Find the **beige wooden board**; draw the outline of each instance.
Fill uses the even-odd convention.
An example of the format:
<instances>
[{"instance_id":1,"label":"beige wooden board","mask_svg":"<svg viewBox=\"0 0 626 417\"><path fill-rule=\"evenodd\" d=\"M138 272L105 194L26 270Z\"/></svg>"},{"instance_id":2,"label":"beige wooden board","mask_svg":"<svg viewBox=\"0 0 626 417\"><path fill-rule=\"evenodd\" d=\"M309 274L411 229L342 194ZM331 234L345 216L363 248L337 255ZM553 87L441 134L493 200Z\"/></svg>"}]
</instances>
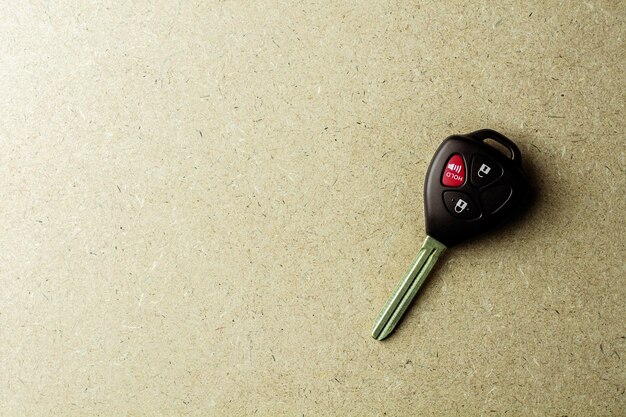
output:
<instances>
[{"instance_id":1,"label":"beige wooden board","mask_svg":"<svg viewBox=\"0 0 626 417\"><path fill-rule=\"evenodd\" d=\"M625 201L626 5L618 1L253 2L29 1L8 0L0 4L0 416L103 415L343 415L494 415L581 416L626 414L626 242ZM519 144L538 196L532 208L507 228L448 251L396 332L384 343L369 337L374 318L424 239L422 185L431 154L446 136L488 127L501 131Z\"/></svg>"}]
</instances>

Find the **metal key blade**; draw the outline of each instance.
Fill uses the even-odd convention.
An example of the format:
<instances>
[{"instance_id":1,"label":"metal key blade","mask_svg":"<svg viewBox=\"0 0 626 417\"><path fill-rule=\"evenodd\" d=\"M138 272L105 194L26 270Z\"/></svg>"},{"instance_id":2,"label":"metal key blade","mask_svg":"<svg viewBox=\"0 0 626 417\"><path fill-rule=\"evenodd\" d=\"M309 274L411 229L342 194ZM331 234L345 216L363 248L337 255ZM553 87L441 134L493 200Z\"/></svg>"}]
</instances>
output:
<instances>
[{"instance_id":1,"label":"metal key blade","mask_svg":"<svg viewBox=\"0 0 626 417\"><path fill-rule=\"evenodd\" d=\"M429 274L441 254L446 251L446 246L429 236L427 236L418 254L406 273L404 278L395 289L383 308L377 317L372 330L372 337L378 340L383 340L392 332Z\"/></svg>"}]
</instances>

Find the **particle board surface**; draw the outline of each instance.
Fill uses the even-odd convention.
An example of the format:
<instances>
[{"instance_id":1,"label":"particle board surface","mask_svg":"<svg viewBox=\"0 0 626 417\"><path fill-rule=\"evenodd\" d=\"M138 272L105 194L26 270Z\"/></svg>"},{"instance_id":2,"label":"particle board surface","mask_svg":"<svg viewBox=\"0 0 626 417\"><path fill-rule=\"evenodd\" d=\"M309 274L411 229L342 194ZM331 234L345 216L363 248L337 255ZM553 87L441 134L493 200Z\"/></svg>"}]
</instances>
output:
<instances>
[{"instance_id":1,"label":"particle board surface","mask_svg":"<svg viewBox=\"0 0 626 417\"><path fill-rule=\"evenodd\" d=\"M586 416L626 414L626 266L625 199L626 7L619 1L441 2L242 2L76 2L7 1L0 6L0 416L103 415L343 415L489 415ZM422 187L430 157L444 137L484 128L496 129L518 143L537 196L531 208L503 229L448 250L393 336L381 343L369 337L373 320L424 239Z\"/></svg>"}]
</instances>

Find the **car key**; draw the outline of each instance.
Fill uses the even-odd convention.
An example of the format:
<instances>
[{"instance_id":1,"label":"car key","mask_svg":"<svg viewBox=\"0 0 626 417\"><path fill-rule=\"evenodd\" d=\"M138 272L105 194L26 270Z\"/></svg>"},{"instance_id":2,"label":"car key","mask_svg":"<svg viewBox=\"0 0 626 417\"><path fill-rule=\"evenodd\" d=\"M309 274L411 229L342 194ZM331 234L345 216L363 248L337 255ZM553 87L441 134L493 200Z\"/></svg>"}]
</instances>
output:
<instances>
[{"instance_id":1,"label":"car key","mask_svg":"<svg viewBox=\"0 0 626 417\"><path fill-rule=\"evenodd\" d=\"M440 256L447 248L500 225L525 203L529 195L529 186L523 171L519 148L510 140L496 131L485 129L462 135L453 135L444 140L434 155L427 172L424 188L424 210L427 236L417 256L377 317L371 335L378 340L386 338L394 329ZM508 157L484 141L488 139L494 140L509 151Z\"/></svg>"}]
</instances>

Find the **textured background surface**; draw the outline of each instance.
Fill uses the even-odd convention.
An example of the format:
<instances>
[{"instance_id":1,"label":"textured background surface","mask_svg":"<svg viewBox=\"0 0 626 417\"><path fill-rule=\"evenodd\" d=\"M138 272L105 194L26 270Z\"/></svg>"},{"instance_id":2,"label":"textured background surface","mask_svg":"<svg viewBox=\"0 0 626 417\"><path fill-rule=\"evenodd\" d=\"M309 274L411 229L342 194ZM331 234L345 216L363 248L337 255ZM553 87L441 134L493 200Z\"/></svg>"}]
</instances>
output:
<instances>
[{"instance_id":1,"label":"textured background surface","mask_svg":"<svg viewBox=\"0 0 626 417\"><path fill-rule=\"evenodd\" d=\"M0 191L0 415L448 415L616 415L626 413L625 198L626 7L620 2L394 2L184 2L8 2L0 4ZM424 239L421 189L429 160L442 138L484 127L498 129L519 144L539 195L535 205L510 227L449 251L394 336L381 344L369 336L374 318Z\"/></svg>"}]
</instances>

